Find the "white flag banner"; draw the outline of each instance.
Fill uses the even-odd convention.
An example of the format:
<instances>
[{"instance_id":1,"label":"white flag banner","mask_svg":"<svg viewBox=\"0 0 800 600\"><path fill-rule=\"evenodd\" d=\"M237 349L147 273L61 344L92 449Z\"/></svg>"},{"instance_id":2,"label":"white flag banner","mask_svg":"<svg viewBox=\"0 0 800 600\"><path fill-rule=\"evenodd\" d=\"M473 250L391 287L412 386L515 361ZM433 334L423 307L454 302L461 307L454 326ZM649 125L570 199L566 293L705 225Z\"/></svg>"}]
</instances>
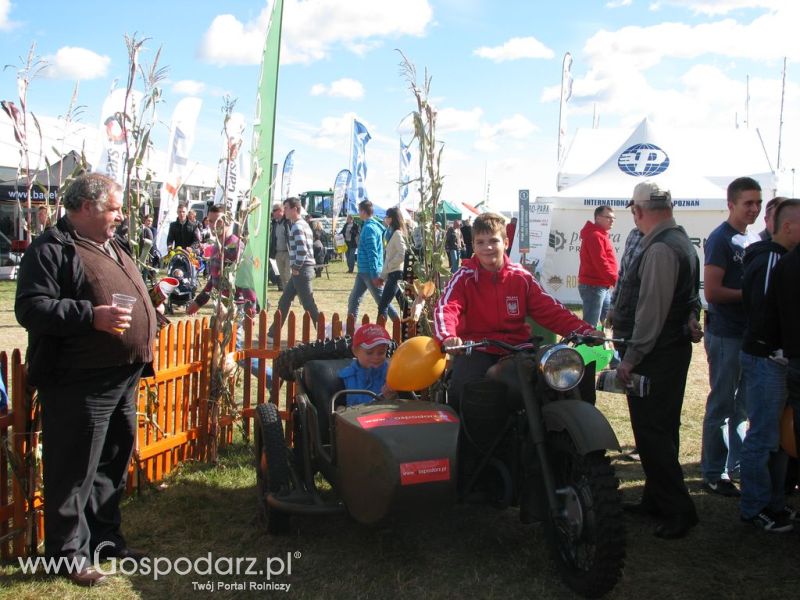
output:
<instances>
[{"instance_id":1,"label":"white flag banner","mask_svg":"<svg viewBox=\"0 0 800 600\"><path fill-rule=\"evenodd\" d=\"M126 153L125 134L127 127L131 127L131 120L125 121L125 115L133 116L141 105L143 94L137 91L131 91L126 108L125 104L126 90L119 88L111 91L103 103L101 112L99 144L100 152L95 164L94 172L105 174L120 184L124 184Z\"/></svg>"},{"instance_id":2,"label":"white flag banner","mask_svg":"<svg viewBox=\"0 0 800 600\"><path fill-rule=\"evenodd\" d=\"M214 200L215 205L225 204L227 213L236 215L238 201L244 198L244 188L242 180L243 172L243 157L240 151L245 128L245 119L243 114L234 111L227 120L223 134L223 148L220 160Z\"/></svg>"},{"instance_id":3,"label":"white flag banner","mask_svg":"<svg viewBox=\"0 0 800 600\"><path fill-rule=\"evenodd\" d=\"M194 141L197 120L202 104L202 100L194 97L185 97L178 102L173 112L169 137L167 159L164 172L165 178L161 188L159 211L157 223L157 233L156 246L161 254L165 255L167 251L167 239L169 224L177 218L178 192L186 176L189 155Z\"/></svg>"},{"instance_id":4,"label":"white flag banner","mask_svg":"<svg viewBox=\"0 0 800 600\"><path fill-rule=\"evenodd\" d=\"M562 68L562 75L561 92L559 116L558 155L558 163L562 161L565 149L566 126L566 106L572 94L572 89L573 79L571 73L571 69L573 61L571 54L568 51L564 56Z\"/></svg>"}]
</instances>

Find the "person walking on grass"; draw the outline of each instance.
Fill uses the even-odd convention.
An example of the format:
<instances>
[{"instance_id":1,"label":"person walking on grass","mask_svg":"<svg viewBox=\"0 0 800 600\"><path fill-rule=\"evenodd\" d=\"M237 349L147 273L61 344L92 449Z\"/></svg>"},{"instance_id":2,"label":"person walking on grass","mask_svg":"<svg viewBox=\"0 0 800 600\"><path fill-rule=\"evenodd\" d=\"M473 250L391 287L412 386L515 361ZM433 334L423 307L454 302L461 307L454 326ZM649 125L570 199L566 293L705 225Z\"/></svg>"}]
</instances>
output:
<instances>
[{"instance_id":1,"label":"person walking on grass","mask_svg":"<svg viewBox=\"0 0 800 600\"><path fill-rule=\"evenodd\" d=\"M378 317L386 318L389 307L393 298L397 298L398 303L402 311L404 304L404 298L399 289L399 283L402 278L406 252L406 228L402 213L398 207L388 208L384 222L386 229L386 236L388 240L386 244L384 262L378 283L384 287L378 306Z\"/></svg>"},{"instance_id":2,"label":"person walking on grass","mask_svg":"<svg viewBox=\"0 0 800 600\"><path fill-rule=\"evenodd\" d=\"M313 236L310 226L301 216L302 207L299 197L290 197L283 202L284 215L292 223L289 240L289 253L291 277L285 286L277 307L284 321L286 320L290 306L295 297L299 297L304 310L310 314L314 327L317 327L319 312L313 296L312 282L315 276L314 271ZM276 331L274 321L268 333L270 339L274 338Z\"/></svg>"},{"instance_id":3,"label":"person walking on grass","mask_svg":"<svg viewBox=\"0 0 800 600\"><path fill-rule=\"evenodd\" d=\"M586 222L580 233L581 242L578 287L583 306L583 319L594 326L605 321L610 303L612 289L617 281L618 268L616 254L609 235L615 220L613 209L609 206L600 206L594 212L594 220Z\"/></svg>"},{"instance_id":4,"label":"person walking on grass","mask_svg":"<svg viewBox=\"0 0 800 600\"><path fill-rule=\"evenodd\" d=\"M380 279L380 275L383 268L383 237L384 227L380 222L373 218L373 206L370 200L363 200L358 205L359 215L362 221L362 227L358 244L358 255L357 259L358 271L348 301L348 314L357 319L360 305L364 295L368 289L376 304L380 303L384 285ZM387 309L388 316L393 320L397 320L400 316L390 304Z\"/></svg>"}]
</instances>

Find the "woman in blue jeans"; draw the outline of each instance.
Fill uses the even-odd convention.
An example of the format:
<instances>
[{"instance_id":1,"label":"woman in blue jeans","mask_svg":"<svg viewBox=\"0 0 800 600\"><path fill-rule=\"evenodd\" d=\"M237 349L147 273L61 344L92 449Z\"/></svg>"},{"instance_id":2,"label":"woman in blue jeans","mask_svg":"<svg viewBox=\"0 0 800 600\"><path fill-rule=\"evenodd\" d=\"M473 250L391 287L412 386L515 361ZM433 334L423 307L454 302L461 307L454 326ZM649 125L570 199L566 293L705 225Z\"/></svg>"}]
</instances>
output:
<instances>
[{"instance_id":1,"label":"woman in blue jeans","mask_svg":"<svg viewBox=\"0 0 800 600\"><path fill-rule=\"evenodd\" d=\"M387 228L384 234L385 244L385 250L383 268L379 277L380 282L383 286L383 292L378 307L378 316L386 317L392 298L396 297L402 311L404 304L404 298L399 289L399 282L402 277L405 256L407 245L406 241L407 231L402 214L397 207L387 209L384 223Z\"/></svg>"}]
</instances>

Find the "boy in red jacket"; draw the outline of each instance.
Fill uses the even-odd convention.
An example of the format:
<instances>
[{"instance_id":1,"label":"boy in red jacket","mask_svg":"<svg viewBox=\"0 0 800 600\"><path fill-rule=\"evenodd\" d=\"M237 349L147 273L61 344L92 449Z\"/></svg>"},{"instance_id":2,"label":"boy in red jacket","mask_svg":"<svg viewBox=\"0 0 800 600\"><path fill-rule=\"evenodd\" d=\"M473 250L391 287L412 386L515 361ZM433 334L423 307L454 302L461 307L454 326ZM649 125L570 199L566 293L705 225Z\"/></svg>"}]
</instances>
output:
<instances>
[{"instance_id":1,"label":"boy in red jacket","mask_svg":"<svg viewBox=\"0 0 800 600\"><path fill-rule=\"evenodd\" d=\"M494 213L482 213L473 223L473 257L465 260L445 288L434 312L434 336L445 347L460 345L467 341L479 341L485 338L497 339L515 345L529 341L532 331L524 319L529 316L546 328L560 335L576 332L603 338L603 334L571 312L554 298L545 292L530 272L519 264L511 262L505 253L508 240L502 217ZM463 385L482 379L486 371L502 357L503 351L496 348L486 348L468 355L457 355L453 362L449 400L455 406L459 405Z\"/></svg>"}]
</instances>

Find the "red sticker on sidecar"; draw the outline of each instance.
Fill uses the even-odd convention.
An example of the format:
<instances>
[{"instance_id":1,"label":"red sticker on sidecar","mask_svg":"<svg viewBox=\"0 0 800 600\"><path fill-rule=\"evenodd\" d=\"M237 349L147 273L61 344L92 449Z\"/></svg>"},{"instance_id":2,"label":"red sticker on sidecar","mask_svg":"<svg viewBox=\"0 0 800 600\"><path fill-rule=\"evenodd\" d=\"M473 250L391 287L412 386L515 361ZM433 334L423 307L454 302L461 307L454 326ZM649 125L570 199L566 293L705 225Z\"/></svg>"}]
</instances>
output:
<instances>
[{"instance_id":1,"label":"red sticker on sidecar","mask_svg":"<svg viewBox=\"0 0 800 600\"><path fill-rule=\"evenodd\" d=\"M438 410L430 410L426 411L392 412L379 413L357 417L359 424L365 429L380 427L423 424L438 423L458 423L460 419L454 414L446 411Z\"/></svg>"},{"instance_id":2,"label":"red sticker on sidecar","mask_svg":"<svg viewBox=\"0 0 800 600\"><path fill-rule=\"evenodd\" d=\"M403 463L400 464L401 485L411 485L439 481L446 481L450 480L450 464L449 459L445 458Z\"/></svg>"}]
</instances>

